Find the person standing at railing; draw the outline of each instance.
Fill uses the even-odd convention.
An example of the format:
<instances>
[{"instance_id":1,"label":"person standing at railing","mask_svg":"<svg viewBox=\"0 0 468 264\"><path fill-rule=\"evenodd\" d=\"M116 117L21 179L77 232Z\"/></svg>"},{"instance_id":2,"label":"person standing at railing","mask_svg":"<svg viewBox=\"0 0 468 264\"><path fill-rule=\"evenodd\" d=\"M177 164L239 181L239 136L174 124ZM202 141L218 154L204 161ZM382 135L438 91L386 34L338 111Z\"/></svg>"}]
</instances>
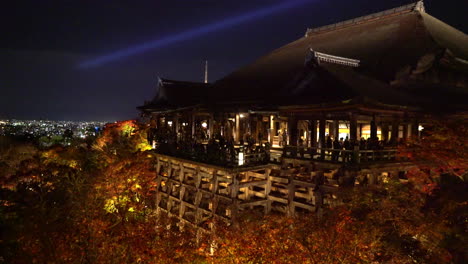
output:
<instances>
[{"instance_id":1,"label":"person standing at railing","mask_svg":"<svg viewBox=\"0 0 468 264\"><path fill-rule=\"evenodd\" d=\"M357 140L353 139L351 139L350 142L350 150L352 150L352 154L351 152L349 153L351 160L349 160L353 163L359 163L359 142Z\"/></svg>"},{"instance_id":2,"label":"person standing at railing","mask_svg":"<svg viewBox=\"0 0 468 264\"><path fill-rule=\"evenodd\" d=\"M266 163L270 162L270 147L271 147L269 142L265 142L264 146L265 158L264 162Z\"/></svg>"},{"instance_id":3,"label":"person standing at railing","mask_svg":"<svg viewBox=\"0 0 468 264\"><path fill-rule=\"evenodd\" d=\"M302 158L304 158L304 151L305 153L304 144L304 140L301 138L300 138L298 143L299 143L298 147L300 156Z\"/></svg>"},{"instance_id":4,"label":"person standing at railing","mask_svg":"<svg viewBox=\"0 0 468 264\"><path fill-rule=\"evenodd\" d=\"M332 157L332 161L333 161L337 162L339 157L340 151L342 148L342 146L341 141L340 141L336 139L336 140L333 141L333 146Z\"/></svg>"},{"instance_id":5,"label":"person standing at railing","mask_svg":"<svg viewBox=\"0 0 468 264\"><path fill-rule=\"evenodd\" d=\"M361 137L360 141L359 142L359 149L362 150L366 150L366 141L364 137Z\"/></svg>"},{"instance_id":6,"label":"person standing at railing","mask_svg":"<svg viewBox=\"0 0 468 264\"><path fill-rule=\"evenodd\" d=\"M331 135L328 135L326 141L326 146L324 146L328 149L327 151L330 156L331 153L331 158L333 161L333 152L332 150L333 146L333 142L330 136Z\"/></svg>"},{"instance_id":7,"label":"person standing at railing","mask_svg":"<svg viewBox=\"0 0 468 264\"><path fill-rule=\"evenodd\" d=\"M349 162L350 158L350 154L351 146L350 142L348 138L348 136L347 135L343 143L343 149L346 151L342 151L342 158L343 162Z\"/></svg>"},{"instance_id":8,"label":"person standing at railing","mask_svg":"<svg viewBox=\"0 0 468 264\"><path fill-rule=\"evenodd\" d=\"M280 147L283 146L284 148L283 141L283 133L280 131L278 131L278 143Z\"/></svg>"}]
</instances>

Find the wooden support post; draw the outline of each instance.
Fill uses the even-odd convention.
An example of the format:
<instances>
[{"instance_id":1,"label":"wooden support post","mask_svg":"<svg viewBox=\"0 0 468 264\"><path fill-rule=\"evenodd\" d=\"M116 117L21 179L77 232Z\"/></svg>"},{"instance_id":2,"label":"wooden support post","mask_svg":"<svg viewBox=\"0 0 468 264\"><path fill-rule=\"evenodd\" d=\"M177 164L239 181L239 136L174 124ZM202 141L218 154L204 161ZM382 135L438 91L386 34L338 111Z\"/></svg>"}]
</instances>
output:
<instances>
[{"instance_id":1,"label":"wooden support post","mask_svg":"<svg viewBox=\"0 0 468 264\"><path fill-rule=\"evenodd\" d=\"M244 201L246 201L250 200L251 194L252 186L248 186L243 188L244 190ZM245 172L245 179L248 183L250 180L250 176L248 172Z\"/></svg>"},{"instance_id":2,"label":"wooden support post","mask_svg":"<svg viewBox=\"0 0 468 264\"><path fill-rule=\"evenodd\" d=\"M350 140L352 140L357 141L358 139L357 131L358 127L357 124L357 120L355 116L353 115L351 115L350 118Z\"/></svg>"},{"instance_id":3,"label":"wooden support post","mask_svg":"<svg viewBox=\"0 0 468 264\"><path fill-rule=\"evenodd\" d=\"M158 156L156 163L156 175L159 176L160 174L161 166L161 162L159 157Z\"/></svg>"},{"instance_id":4,"label":"wooden support post","mask_svg":"<svg viewBox=\"0 0 468 264\"><path fill-rule=\"evenodd\" d=\"M391 140L392 144L397 144L398 142L399 126L398 120L397 122L396 120L392 122L391 136Z\"/></svg>"},{"instance_id":5,"label":"wooden support post","mask_svg":"<svg viewBox=\"0 0 468 264\"><path fill-rule=\"evenodd\" d=\"M161 199L161 193L159 189L158 189L156 194L156 198L155 207L158 208L160 207Z\"/></svg>"},{"instance_id":6,"label":"wooden support post","mask_svg":"<svg viewBox=\"0 0 468 264\"><path fill-rule=\"evenodd\" d=\"M321 151L321 154L320 159L324 160L325 158L325 151L322 149L326 148L325 132L326 120L323 118L320 119L319 130L319 139Z\"/></svg>"},{"instance_id":7,"label":"wooden support post","mask_svg":"<svg viewBox=\"0 0 468 264\"><path fill-rule=\"evenodd\" d=\"M196 208L199 208L199 206L201 202L203 195L203 193L199 190L198 190L195 196L195 199L194 204Z\"/></svg>"},{"instance_id":8,"label":"wooden support post","mask_svg":"<svg viewBox=\"0 0 468 264\"><path fill-rule=\"evenodd\" d=\"M372 120L370 124L370 138L372 139L376 139L377 137L377 126L375 118L375 114L372 118Z\"/></svg>"},{"instance_id":9,"label":"wooden support post","mask_svg":"<svg viewBox=\"0 0 468 264\"><path fill-rule=\"evenodd\" d=\"M368 181L369 185L372 185L377 184L378 180L377 181L378 176L377 178L377 172L375 171L371 171L371 173L367 175L368 177Z\"/></svg>"},{"instance_id":10,"label":"wooden support post","mask_svg":"<svg viewBox=\"0 0 468 264\"><path fill-rule=\"evenodd\" d=\"M334 132L333 130L335 140L339 140L340 139L339 136L339 120L334 120L333 122L333 126Z\"/></svg>"},{"instance_id":11,"label":"wooden support post","mask_svg":"<svg viewBox=\"0 0 468 264\"><path fill-rule=\"evenodd\" d=\"M296 117L292 116L288 118L288 129L289 145L296 146L298 145L298 121Z\"/></svg>"},{"instance_id":12,"label":"wooden support post","mask_svg":"<svg viewBox=\"0 0 468 264\"><path fill-rule=\"evenodd\" d=\"M262 143L259 139L259 134L261 130L260 129L262 125L262 116L260 115L256 115L254 135L253 135L256 142L260 144ZM264 138L264 135L263 136Z\"/></svg>"},{"instance_id":13,"label":"wooden support post","mask_svg":"<svg viewBox=\"0 0 468 264\"><path fill-rule=\"evenodd\" d=\"M294 200L295 192L294 179L294 175L289 175L287 190L288 190L288 216L293 217L295 214L295 209Z\"/></svg>"},{"instance_id":14,"label":"wooden support post","mask_svg":"<svg viewBox=\"0 0 468 264\"><path fill-rule=\"evenodd\" d=\"M231 203L232 203L230 207L231 213L231 220L235 226L236 224L237 226L237 217L239 205L239 201L237 197L239 192L239 179L238 179L240 175L239 174L235 174L234 176L233 174L232 184L230 187L230 191Z\"/></svg>"},{"instance_id":15,"label":"wooden support post","mask_svg":"<svg viewBox=\"0 0 468 264\"><path fill-rule=\"evenodd\" d=\"M329 131L328 135L333 139L335 138L334 133L334 124L333 122L329 123L331 122L327 122L326 125L327 128L328 126L328 133Z\"/></svg>"},{"instance_id":16,"label":"wooden support post","mask_svg":"<svg viewBox=\"0 0 468 264\"><path fill-rule=\"evenodd\" d=\"M179 199L180 203L179 204L179 218L182 220L185 214L186 207L183 201L183 198L185 194L185 187L181 186L180 189L181 187L179 194Z\"/></svg>"},{"instance_id":17,"label":"wooden support post","mask_svg":"<svg viewBox=\"0 0 468 264\"><path fill-rule=\"evenodd\" d=\"M270 117L270 142L271 146L273 146L274 138L275 135L276 137L276 128L275 124L274 117L272 114Z\"/></svg>"},{"instance_id":18,"label":"wooden support post","mask_svg":"<svg viewBox=\"0 0 468 264\"><path fill-rule=\"evenodd\" d=\"M235 119L235 141L238 142L242 139L241 135L240 134L240 115L238 114L236 114Z\"/></svg>"},{"instance_id":19,"label":"wooden support post","mask_svg":"<svg viewBox=\"0 0 468 264\"><path fill-rule=\"evenodd\" d=\"M404 123L403 126L403 141L406 141L409 137L408 128L408 124Z\"/></svg>"},{"instance_id":20,"label":"wooden support post","mask_svg":"<svg viewBox=\"0 0 468 264\"><path fill-rule=\"evenodd\" d=\"M419 137L419 124L417 120L414 120L411 124L411 137L413 140L417 140Z\"/></svg>"},{"instance_id":21,"label":"wooden support post","mask_svg":"<svg viewBox=\"0 0 468 264\"><path fill-rule=\"evenodd\" d=\"M176 140L178 143L180 135L179 136L180 125L179 120L179 116L176 114L175 113L173 120L174 131L176 135Z\"/></svg>"},{"instance_id":22,"label":"wooden support post","mask_svg":"<svg viewBox=\"0 0 468 264\"><path fill-rule=\"evenodd\" d=\"M310 139L311 137L311 142L310 146L313 148L316 148L317 146L317 120L313 119L314 120L310 120L309 125L309 129L311 134Z\"/></svg>"},{"instance_id":23,"label":"wooden support post","mask_svg":"<svg viewBox=\"0 0 468 264\"><path fill-rule=\"evenodd\" d=\"M185 173L183 163L180 163L179 176L179 180L182 184L185 180Z\"/></svg>"},{"instance_id":24,"label":"wooden support post","mask_svg":"<svg viewBox=\"0 0 468 264\"><path fill-rule=\"evenodd\" d=\"M212 174L211 184L210 189L213 194L216 194L218 191L218 183L219 185L218 180L217 172L215 169Z\"/></svg>"},{"instance_id":25,"label":"wooden support post","mask_svg":"<svg viewBox=\"0 0 468 264\"><path fill-rule=\"evenodd\" d=\"M215 195L212 199L210 203L210 208L209 208L213 214L216 214L217 207L219 202L219 200L218 196Z\"/></svg>"},{"instance_id":26,"label":"wooden support post","mask_svg":"<svg viewBox=\"0 0 468 264\"><path fill-rule=\"evenodd\" d=\"M211 114L209 115L208 126L208 135L210 139L214 137L214 118L213 114Z\"/></svg>"},{"instance_id":27,"label":"wooden support post","mask_svg":"<svg viewBox=\"0 0 468 264\"><path fill-rule=\"evenodd\" d=\"M191 135L193 139L195 136L196 130L195 132L196 128L196 117L194 113L193 114L192 112L190 121L191 127Z\"/></svg>"},{"instance_id":28,"label":"wooden support post","mask_svg":"<svg viewBox=\"0 0 468 264\"><path fill-rule=\"evenodd\" d=\"M382 141L387 142L389 139L389 127L388 123L382 123L382 130L381 135Z\"/></svg>"},{"instance_id":29,"label":"wooden support post","mask_svg":"<svg viewBox=\"0 0 468 264\"><path fill-rule=\"evenodd\" d=\"M266 214L270 213L271 209L271 204L272 202L269 198L269 197L271 190L271 179L270 177L271 169L266 169L264 175L267 182L265 186L265 197L267 200L267 204L266 204L264 213Z\"/></svg>"},{"instance_id":30,"label":"wooden support post","mask_svg":"<svg viewBox=\"0 0 468 264\"><path fill-rule=\"evenodd\" d=\"M197 189L202 187L200 185L201 183L201 179L200 168L198 165L195 170L195 175L192 176L194 176L195 186Z\"/></svg>"}]
</instances>

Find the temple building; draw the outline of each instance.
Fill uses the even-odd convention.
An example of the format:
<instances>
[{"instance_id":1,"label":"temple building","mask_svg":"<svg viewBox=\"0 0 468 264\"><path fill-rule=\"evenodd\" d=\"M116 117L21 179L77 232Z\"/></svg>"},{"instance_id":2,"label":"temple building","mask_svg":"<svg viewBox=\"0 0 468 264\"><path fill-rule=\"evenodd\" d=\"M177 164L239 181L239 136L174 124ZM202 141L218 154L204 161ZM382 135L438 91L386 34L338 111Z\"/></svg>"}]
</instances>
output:
<instances>
[{"instance_id":1,"label":"temple building","mask_svg":"<svg viewBox=\"0 0 468 264\"><path fill-rule=\"evenodd\" d=\"M468 35L425 13L423 1L408 5L318 28L307 29L303 37L275 50L252 63L213 83L198 83L159 79L155 98L138 108L149 121L152 131L149 136L165 155L209 163L214 160L218 169L236 166L257 166L263 164L312 164L315 170L319 167L335 169L346 164L360 164L359 170L369 172L382 163L379 173L404 171L404 164L395 157L397 144L420 136L425 124L435 118L468 112ZM212 152L214 159L198 157L197 152L209 154L211 144L222 151ZM281 198L268 199L266 209ZM271 186L265 188L264 198L268 196ZM244 199L253 196L247 192ZM256 188L253 184L248 186L251 190Z\"/></svg>"}]
</instances>

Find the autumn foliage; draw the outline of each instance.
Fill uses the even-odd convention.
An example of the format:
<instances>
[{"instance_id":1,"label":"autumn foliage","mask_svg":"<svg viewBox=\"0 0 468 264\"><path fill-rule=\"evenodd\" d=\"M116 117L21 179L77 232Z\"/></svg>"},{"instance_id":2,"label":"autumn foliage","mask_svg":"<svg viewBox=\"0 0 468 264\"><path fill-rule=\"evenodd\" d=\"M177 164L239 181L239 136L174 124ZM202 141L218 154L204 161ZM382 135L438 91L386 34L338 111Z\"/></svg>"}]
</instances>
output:
<instances>
[{"instance_id":1,"label":"autumn foliage","mask_svg":"<svg viewBox=\"0 0 468 264\"><path fill-rule=\"evenodd\" d=\"M466 125L448 123L435 125L434 129L428 128L422 141L410 143L402 152L415 160L421 169L410 173L407 179L391 178L387 184L353 188L343 192L344 205L326 210L321 218L311 213L292 218L273 214L265 216L247 210L235 225L212 221L213 233L201 232L162 213L155 208L156 174L154 170L155 158L146 139L146 128L131 120L108 125L101 136L87 145L41 149L26 143L2 144L0 148L1 189L0 193L1 263L466 263L467 227L467 193L466 176L467 164Z\"/></svg>"}]
</instances>

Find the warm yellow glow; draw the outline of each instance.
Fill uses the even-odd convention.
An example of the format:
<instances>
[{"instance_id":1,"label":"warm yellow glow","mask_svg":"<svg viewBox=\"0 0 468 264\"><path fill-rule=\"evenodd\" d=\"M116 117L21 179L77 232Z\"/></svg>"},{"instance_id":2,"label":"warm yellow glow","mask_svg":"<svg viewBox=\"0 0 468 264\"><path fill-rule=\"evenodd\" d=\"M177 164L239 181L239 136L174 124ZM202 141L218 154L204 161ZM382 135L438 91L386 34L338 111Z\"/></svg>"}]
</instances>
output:
<instances>
[{"instance_id":1,"label":"warm yellow glow","mask_svg":"<svg viewBox=\"0 0 468 264\"><path fill-rule=\"evenodd\" d=\"M207 126L208 126L206 122L204 122L201 124L203 128L207 128Z\"/></svg>"},{"instance_id":2,"label":"warm yellow glow","mask_svg":"<svg viewBox=\"0 0 468 264\"><path fill-rule=\"evenodd\" d=\"M364 125L362 128L361 133L361 137L366 138L364 139L369 139L371 135L370 125ZM377 132L377 136L379 140L382 138L381 135L381 131L380 127L378 127Z\"/></svg>"},{"instance_id":3,"label":"warm yellow glow","mask_svg":"<svg viewBox=\"0 0 468 264\"><path fill-rule=\"evenodd\" d=\"M238 157L238 165L241 166L244 164L244 154L243 152L239 152Z\"/></svg>"}]
</instances>

